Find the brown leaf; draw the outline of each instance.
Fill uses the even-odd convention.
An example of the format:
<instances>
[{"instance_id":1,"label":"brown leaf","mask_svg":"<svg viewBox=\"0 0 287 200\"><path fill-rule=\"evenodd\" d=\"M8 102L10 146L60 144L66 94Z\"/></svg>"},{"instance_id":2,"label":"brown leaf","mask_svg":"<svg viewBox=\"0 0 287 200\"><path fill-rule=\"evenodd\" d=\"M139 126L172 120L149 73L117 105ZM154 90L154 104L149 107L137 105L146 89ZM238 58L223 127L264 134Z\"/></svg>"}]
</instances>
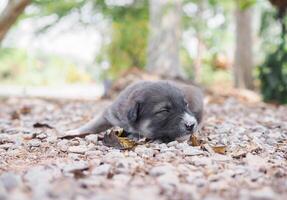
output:
<instances>
[{"instance_id":1,"label":"brown leaf","mask_svg":"<svg viewBox=\"0 0 287 200\"><path fill-rule=\"evenodd\" d=\"M129 149L133 148L136 144L135 142L127 138L123 137L118 137L123 133L123 129L115 128L111 128L113 129L109 129L104 136L103 140L103 144L109 147L112 147L123 150L125 149Z\"/></svg>"},{"instance_id":2,"label":"brown leaf","mask_svg":"<svg viewBox=\"0 0 287 200\"><path fill-rule=\"evenodd\" d=\"M31 109L32 110L30 106L25 106L21 107L19 111L21 115L22 114L25 115L31 113Z\"/></svg>"},{"instance_id":3,"label":"brown leaf","mask_svg":"<svg viewBox=\"0 0 287 200\"><path fill-rule=\"evenodd\" d=\"M200 145L204 142L203 141L198 139L194 134L192 134L189 141L188 141L191 146L202 146Z\"/></svg>"},{"instance_id":4,"label":"brown leaf","mask_svg":"<svg viewBox=\"0 0 287 200\"><path fill-rule=\"evenodd\" d=\"M247 146L243 148L244 147L239 147L234 150L231 155L234 158L240 158L245 157L247 153L253 153L253 152L255 153L261 150L262 150L262 148L256 144L254 143L252 143Z\"/></svg>"},{"instance_id":5,"label":"brown leaf","mask_svg":"<svg viewBox=\"0 0 287 200\"><path fill-rule=\"evenodd\" d=\"M224 145L220 145L222 146L212 146L213 151L216 153L222 154L226 154L226 146Z\"/></svg>"}]
</instances>

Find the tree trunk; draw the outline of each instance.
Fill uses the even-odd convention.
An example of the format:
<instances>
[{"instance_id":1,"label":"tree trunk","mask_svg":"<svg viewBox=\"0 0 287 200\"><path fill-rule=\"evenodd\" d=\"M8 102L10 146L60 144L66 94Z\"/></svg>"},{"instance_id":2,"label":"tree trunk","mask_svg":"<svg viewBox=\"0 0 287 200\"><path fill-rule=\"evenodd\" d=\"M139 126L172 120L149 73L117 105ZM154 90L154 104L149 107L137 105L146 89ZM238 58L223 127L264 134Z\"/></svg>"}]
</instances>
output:
<instances>
[{"instance_id":1,"label":"tree trunk","mask_svg":"<svg viewBox=\"0 0 287 200\"><path fill-rule=\"evenodd\" d=\"M250 89L254 89L252 74L253 64L253 55L252 48L253 44L252 39L252 9L249 8L244 10L240 9L239 5L235 11L236 29L236 43L233 69L234 67L234 81L235 87L240 88Z\"/></svg>"},{"instance_id":2,"label":"tree trunk","mask_svg":"<svg viewBox=\"0 0 287 200\"><path fill-rule=\"evenodd\" d=\"M27 5L29 5L30 1L31 0L9 0L7 5L3 11L0 15L0 44L13 24L14 24L21 13L23 12Z\"/></svg>"},{"instance_id":3,"label":"tree trunk","mask_svg":"<svg viewBox=\"0 0 287 200\"><path fill-rule=\"evenodd\" d=\"M181 0L150 0L150 28L148 50L148 56L147 67L148 71L152 72L159 75L169 78L183 78L183 73L181 67L179 55L180 44L181 34Z\"/></svg>"},{"instance_id":4,"label":"tree trunk","mask_svg":"<svg viewBox=\"0 0 287 200\"><path fill-rule=\"evenodd\" d=\"M197 29L196 31L197 45L197 53L196 57L194 61L194 69L193 67L194 75L194 81L198 83L202 82L201 81L202 73L202 59L204 48L204 44L202 38L202 31L201 31ZM203 1L199 1L198 4L198 11L196 16L201 23L204 19L203 18Z\"/></svg>"}]
</instances>

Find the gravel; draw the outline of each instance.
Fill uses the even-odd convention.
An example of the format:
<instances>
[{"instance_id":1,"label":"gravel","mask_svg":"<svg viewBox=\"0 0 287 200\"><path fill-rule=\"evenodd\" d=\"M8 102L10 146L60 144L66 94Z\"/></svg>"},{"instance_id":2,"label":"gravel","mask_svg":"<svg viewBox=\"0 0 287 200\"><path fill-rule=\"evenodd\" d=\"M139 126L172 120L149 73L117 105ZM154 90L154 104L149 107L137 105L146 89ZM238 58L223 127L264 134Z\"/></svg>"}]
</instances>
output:
<instances>
[{"instance_id":1,"label":"gravel","mask_svg":"<svg viewBox=\"0 0 287 200\"><path fill-rule=\"evenodd\" d=\"M205 118L202 130L197 136L205 141L211 146L226 146L226 154L219 154L200 147L194 147L186 142L173 141L167 144L155 141L139 145L128 151L124 151L104 146L99 135L88 135L83 138L63 139L58 139L57 135L68 129L77 127L101 109L107 106L111 102L88 102L52 101L37 99L19 99L11 98L0 100L0 199L43 199L47 200L58 199L92 200L115 199L154 199L158 200L181 199L233 199L237 200L247 199L258 200L287 199L287 110L283 105L277 107L259 102L255 103L250 103L234 97L224 97L224 101L217 101L217 97L209 96L209 100L205 108ZM20 114L19 119L11 119L11 113L23 105L28 105L31 109L30 113L24 115ZM39 121L44 121L54 129L39 128L34 129L32 125Z\"/></svg>"}]
</instances>

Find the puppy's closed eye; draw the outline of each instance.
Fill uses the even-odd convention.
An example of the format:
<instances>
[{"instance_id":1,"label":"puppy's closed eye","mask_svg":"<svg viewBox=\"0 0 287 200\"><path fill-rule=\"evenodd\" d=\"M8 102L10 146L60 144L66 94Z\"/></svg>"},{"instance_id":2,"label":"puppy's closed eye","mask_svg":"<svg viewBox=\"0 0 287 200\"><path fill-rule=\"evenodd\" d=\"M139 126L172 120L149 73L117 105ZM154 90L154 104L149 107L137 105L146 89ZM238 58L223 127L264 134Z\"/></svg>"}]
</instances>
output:
<instances>
[{"instance_id":1,"label":"puppy's closed eye","mask_svg":"<svg viewBox=\"0 0 287 200\"><path fill-rule=\"evenodd\" d=\"M159 114L168 113L170 112L169 109L164 109L157 111L154 113L155 115Z\"/></svg>"},{"instance_id":2,"label":"puppy's closed eye","mask_svg":"<svg viewBox=\"0 0 287 200\"><path fill-rule=\"evenodd\" d=\"M168 114L170 112L170 108L169 107L165 107L163 108L162 108L155 112L154 115L161 117Z\"/></svg>"}]
</instances>

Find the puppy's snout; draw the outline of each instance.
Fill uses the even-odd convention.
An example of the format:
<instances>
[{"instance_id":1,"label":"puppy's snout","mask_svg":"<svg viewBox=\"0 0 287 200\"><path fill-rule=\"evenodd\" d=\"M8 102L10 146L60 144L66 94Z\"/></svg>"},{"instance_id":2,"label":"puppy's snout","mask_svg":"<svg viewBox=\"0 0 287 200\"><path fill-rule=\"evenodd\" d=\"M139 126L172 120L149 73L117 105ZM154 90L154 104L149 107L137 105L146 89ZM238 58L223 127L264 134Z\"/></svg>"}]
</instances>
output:
<instances>
[{"instance_id":1,"label":"puppy's snout","mask_svg":"<svg viewBox=\"0 0 287 200\"><path fill-rule=\"evenodd\" d=\"M186 121L185 126L188 131L193 131L195 127L195 124L191 122L187 122Z\"/></svg>"},{"instance_id":2,"label":"puppy's snout","mask_svg":"<svg viewBox=\"0 0 287 200\"><path fill-rule=\"evenodd\" d=\"M187 113L186 112L184 116L183 120L184 118L184 123L186 130L190 132L194 132L196 130L197 122L197 121L194 116L191 115Z\"/></svg>"}]
</instances>

